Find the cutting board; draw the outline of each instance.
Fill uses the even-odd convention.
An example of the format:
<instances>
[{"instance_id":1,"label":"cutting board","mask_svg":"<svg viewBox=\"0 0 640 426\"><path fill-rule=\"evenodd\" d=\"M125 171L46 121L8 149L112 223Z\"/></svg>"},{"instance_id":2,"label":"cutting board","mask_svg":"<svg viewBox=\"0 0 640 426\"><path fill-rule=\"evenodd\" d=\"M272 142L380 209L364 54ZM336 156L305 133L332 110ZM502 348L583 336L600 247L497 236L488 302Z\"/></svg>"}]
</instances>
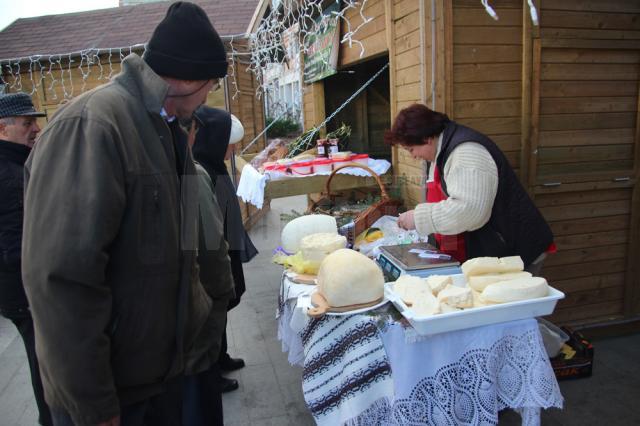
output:
<instances>
[{"instance_id":1,"label":"cutting board","mask_svg":"<svg viewBox=\"0 0 640 426\"><path fill-rule=\"evenodd\" d=\"M382 302L383 298L380 298L374 301L362 304L357 304L338 307L331 307L323 296L320 293L316 292L311 295L311 300L313 307L308 310L308 315L315 318L321 317L327 313L343 313L373 306Z\"/></svg>"}]
</instances>

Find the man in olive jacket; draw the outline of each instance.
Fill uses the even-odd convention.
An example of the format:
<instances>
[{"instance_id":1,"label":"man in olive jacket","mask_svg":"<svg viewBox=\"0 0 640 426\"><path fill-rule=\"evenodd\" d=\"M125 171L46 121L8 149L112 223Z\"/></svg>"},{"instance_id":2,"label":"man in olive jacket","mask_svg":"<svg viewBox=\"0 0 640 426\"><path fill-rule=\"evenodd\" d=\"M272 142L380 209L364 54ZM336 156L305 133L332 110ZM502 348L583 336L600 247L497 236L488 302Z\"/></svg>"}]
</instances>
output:
<instances>
[{"instance_id":1,"label":"man in olive jacket","mask_svg":"<svg viewBox=\"0 0 640 426\"><path fill-rule=\"evenodd\" d=\"M208 349L197 337L206 334L212 302L198 281L196 250L198 242L197 177L189 148L179 135L178 119L188 119L227 70L226 54L222 42L202 8L187 2L173 3L156 29L145 51L144 60L133 54L122 61L122 72L111 81L64 106L47 126L27 162L23 250L23 277L35 324L37 349L47 401L51 407L55 425L180 425L180 395L174 392L186 365L196 366L199 360L192 358Z\"/></svg>"}]
</instances>

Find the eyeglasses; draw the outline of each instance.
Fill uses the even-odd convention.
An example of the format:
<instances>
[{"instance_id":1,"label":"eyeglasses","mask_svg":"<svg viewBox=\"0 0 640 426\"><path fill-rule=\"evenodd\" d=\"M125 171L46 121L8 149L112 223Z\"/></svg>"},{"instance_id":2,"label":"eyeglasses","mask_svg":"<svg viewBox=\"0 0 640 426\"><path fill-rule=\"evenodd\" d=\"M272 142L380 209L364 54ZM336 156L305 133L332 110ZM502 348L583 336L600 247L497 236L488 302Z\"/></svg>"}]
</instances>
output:
<instances>
[{"instance_id":1,"label":"eyeglasses","mask_svg":"<svg viewBox=\"0 0 640 426\"><path fill-rule=\"evenodd\" d=\"M207 80L200 86L196 89L188 93L182 94L168 94L167 97L176 98L183 97L187 97L192 95L198 92L204 88L208 84L213 80L214 83L208 93L212 93L218 90L222 86L223 78L219 78L217 79L211 79Z\"/></svg>"},{"instance_id":2,"label":"eyeglasses","mask_svg":"<svg viewBox=\"0 0 640 426\"><path fill-rule=\"evenodd\" d=\"M224 78L217 78L219 79L214 79L214 83L212 87L209 91L210 94L212 94L222 87L222 86L224 82Z\"/></svg>"}]
</instances>

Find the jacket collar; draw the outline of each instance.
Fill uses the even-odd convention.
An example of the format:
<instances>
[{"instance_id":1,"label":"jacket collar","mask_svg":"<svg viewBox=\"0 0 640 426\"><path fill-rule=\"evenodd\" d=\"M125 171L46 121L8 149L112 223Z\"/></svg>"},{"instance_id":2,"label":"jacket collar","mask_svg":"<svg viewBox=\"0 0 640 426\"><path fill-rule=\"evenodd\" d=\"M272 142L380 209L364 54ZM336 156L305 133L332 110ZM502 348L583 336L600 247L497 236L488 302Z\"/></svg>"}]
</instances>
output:
<instances>
[{"instance_id":1,"label":"jacket collar","mask_svg":"<svg viewBox=\"0 0 640 426\"><path fill-rule=\"evenodd\" d=\"M142 101L148 111L159 115L170 86L151 69L141 57L136 54L129 54L122 62L122 72L113 79L128 91L132 93Z\"/></svg>"},{"instance_id":2,"label":"jacket collar","mask_svg":"<svg viewBox=\"0 0 640 426\"><path fill-rule=\"evenodd\" d=\"M6 159L19 164L24 165L25 162L31 151L31 148L25 145L15 143L0 139L0 158Z\"/></svg>"}]
</instances>

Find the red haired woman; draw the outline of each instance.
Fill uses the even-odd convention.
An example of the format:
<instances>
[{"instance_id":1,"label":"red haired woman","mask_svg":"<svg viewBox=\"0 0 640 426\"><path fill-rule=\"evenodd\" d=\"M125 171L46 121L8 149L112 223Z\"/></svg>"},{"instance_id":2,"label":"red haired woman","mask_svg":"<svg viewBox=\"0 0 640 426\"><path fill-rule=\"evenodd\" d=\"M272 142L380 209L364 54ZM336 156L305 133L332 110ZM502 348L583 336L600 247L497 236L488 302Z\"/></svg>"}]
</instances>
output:
<instances>
[{"instance_id":1,"label":"red haired woman","mask_svg":"<svg viewBox=\"0 0 640 426\"><path fill-rule=\"evenodd\" d=\"M432 110L422 104L414 104L400 111L393 124L392 129L385 133L385 142L405 148L414 158L424 159L430 163L427 185L427 202L416 206L416 208L400 215L398 225L406 229L415 229L423 236L433 234L441 250L451 255L461 262L469 258L484 256L521 256L527 270L535 274L539 272L547 251L553 250L553 235L548 225L519 181L502 152L494 142L481 133L452 121L444 114Z\"/></svg>"}]
</instances>

